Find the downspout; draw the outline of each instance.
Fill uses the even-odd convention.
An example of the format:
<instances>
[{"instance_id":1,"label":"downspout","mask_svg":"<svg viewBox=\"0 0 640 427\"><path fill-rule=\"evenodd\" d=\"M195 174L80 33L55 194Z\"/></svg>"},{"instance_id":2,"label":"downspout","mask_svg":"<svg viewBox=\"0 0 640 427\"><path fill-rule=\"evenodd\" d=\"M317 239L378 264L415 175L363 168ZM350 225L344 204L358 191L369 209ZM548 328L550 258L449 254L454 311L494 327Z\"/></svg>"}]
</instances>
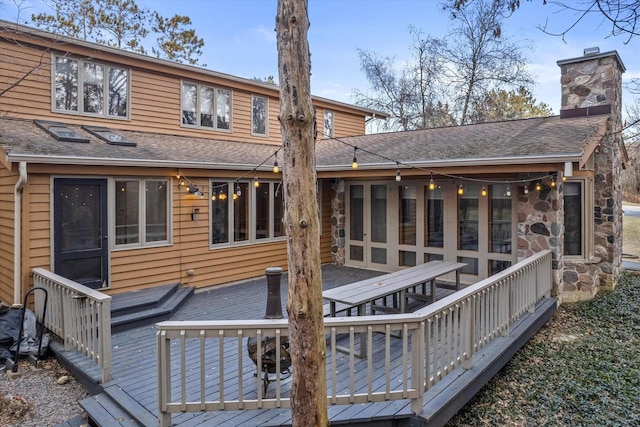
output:
<instances>
[{"instance_id":1,"label":"downspout","mask_svg":"<svg viewBox=\"0 0 640 427\"><path fill-rule=\"evenodd\" d=\"M27 162L19 162L18 168L19 174L18 180L15 185L14 194L14 300L13 307L18 308L22 307L22 284L21 280L22 266L22 206L22 191L24 186L27 181Z\"/></svg>"}]
</instances>

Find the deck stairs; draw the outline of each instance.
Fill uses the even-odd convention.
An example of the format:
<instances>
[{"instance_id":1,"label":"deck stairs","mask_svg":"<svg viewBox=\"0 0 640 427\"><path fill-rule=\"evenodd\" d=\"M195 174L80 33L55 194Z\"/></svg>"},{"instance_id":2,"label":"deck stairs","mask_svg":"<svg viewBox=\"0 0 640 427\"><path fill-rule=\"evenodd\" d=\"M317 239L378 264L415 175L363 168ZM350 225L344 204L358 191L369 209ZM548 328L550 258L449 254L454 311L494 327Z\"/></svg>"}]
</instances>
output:
<instances>
[{"instance_id":1,"label":"deck stairs","mask_svg":"<svg viewBox=\"0 0 640 427\"><path fill-rule=\"evenodd\" d=\"M140 326L154 323L169 319L194 293L194 287L181 287L177 284L170 284L142 290L113 295L111 303L111 323L112 333L120 332Z\"/></svg>"}]
</instances>

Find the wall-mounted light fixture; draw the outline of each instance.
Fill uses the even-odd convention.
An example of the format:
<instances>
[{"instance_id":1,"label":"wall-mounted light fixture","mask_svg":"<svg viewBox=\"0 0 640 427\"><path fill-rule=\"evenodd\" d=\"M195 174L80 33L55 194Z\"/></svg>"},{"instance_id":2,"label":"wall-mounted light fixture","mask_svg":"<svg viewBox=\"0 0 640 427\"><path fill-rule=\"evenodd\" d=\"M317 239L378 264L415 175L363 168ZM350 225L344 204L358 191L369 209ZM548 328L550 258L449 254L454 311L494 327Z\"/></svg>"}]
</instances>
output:
<instances>
[{"instance_id":1,"label":"wall-mounted light fixture","mask_svg":"<svg viewBox=\"0 0 640 427\"><path fill-rule=\"evenodd\" d=\"M199 219L199 215L200 209L196 207L195 206L192 210L191 216L191 220L196 222L197 223Z\"/></svg>"}]
</instances>

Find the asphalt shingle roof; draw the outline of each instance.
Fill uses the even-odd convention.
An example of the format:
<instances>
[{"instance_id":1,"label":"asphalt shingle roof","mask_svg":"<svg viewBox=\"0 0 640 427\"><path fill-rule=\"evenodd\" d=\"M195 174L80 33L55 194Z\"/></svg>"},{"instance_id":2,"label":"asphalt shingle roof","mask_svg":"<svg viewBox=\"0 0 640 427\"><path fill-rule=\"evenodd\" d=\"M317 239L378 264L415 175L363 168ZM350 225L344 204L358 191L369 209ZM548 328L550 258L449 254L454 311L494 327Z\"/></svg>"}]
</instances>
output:
<instances>
[{"instance_id":1,"label":"asphalt shingle roof","mask_svg":"<svg viewBox=\"0 0 640 427\"><path fill-rule=\"evenodd\" d=\"M317 166L326 169L350 167L354 145L358 147L357 155L359 163L364 167L368 164L387 164L394 167L396 161L403 163L451 162L465 160L474 160L487 163L518 158L521 163L530 158L532 162L539 158L569 155L580 156L588 143L598 136L606 122L608 115L561 119L557 116L453 127L358 136L334 139L319 139L316 144ZM97 138L76 125L67 126L90 139L90 144L59 141L37 126L32 120L0 118L0 145L9 159L30 159L29 161L82 164L106 164L123 163L156 166L185 164L182 167L220 167L250 169L268 160L280 146L248 142L227 141L143 132L127 131L111 128L115 132L136 143L137 147L111 145Z\"/></svg>"}]
</instances>

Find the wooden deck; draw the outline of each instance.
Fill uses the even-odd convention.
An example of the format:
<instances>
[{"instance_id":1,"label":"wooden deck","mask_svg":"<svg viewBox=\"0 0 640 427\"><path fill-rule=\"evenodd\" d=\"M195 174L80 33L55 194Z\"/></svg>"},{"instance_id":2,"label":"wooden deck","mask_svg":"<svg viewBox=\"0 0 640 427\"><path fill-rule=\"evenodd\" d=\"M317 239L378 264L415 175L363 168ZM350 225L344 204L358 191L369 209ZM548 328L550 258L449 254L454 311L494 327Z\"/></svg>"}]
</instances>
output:
<instances>
[{"instance_id":1,"label":"wooden deck","mask_svg":"<svg viewBox=\"0 0 640 427\"><path fill-rule=\"evenodd\" d=\"M551 299L541 304L534 314L525 316L509 336L504 338L501 345L490 345L477 355L480 362L475 364L473 369L465 371L461 369L459 375L452 375L432 389L425 398L424 416L417 419L411 411L408 400L366 404L334 406L329 408L330 424L397 426L437 425L447 419L472 397L548 319L555 310L555 301ZM80 402L97 425L157 425L157 386L155 326L151 324L112 334L113 354L113 380L92 390L104 392ZM265 315L267 289L266 277L256 279L197 293L173 316L171 320L217 320L260 319ZM271 409L267 410L229 411L178 414L173 417L173 424L186 427L200 425L233 426L272 426L287 425L291 422L289 409ZM376 276L383 273L369 270L325 265L323 269L323 288L326 289ZM95 378L90 367L79 358L67 353L67 361ZM286 318L287 279L284 273L281 288L283 312ZM454 291L438 287L438 300ZM384 342L375 346L383 350Z\"/></svg>"}]
</instances>

